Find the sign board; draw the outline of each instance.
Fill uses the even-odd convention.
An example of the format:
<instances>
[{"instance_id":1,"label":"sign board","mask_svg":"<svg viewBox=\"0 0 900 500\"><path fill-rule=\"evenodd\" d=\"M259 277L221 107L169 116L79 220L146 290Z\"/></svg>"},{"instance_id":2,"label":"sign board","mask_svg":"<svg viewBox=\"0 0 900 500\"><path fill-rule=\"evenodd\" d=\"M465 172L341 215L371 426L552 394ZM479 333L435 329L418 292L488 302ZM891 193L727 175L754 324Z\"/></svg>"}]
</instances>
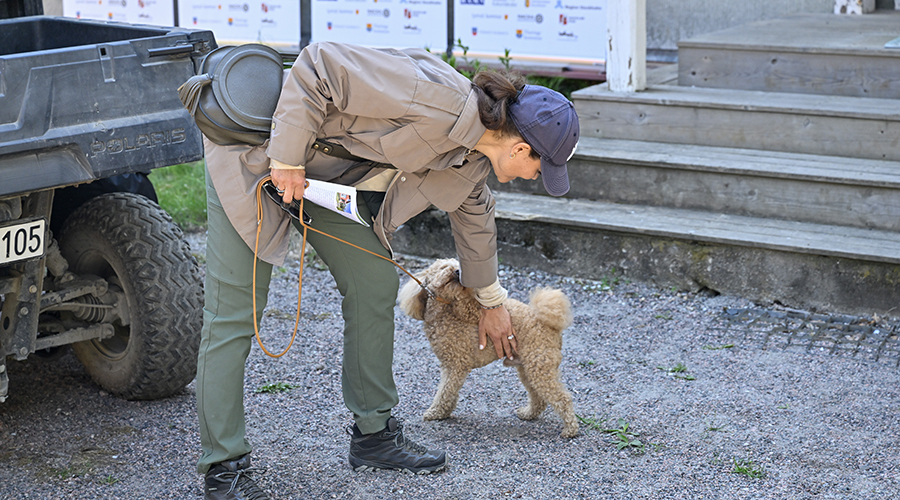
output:
<instances>
[{"instance_id":1,"label":"sign board","mask_svg":"<svg viewBox=\"0 0 900 500\"><path fill-rule=\"evenodd\" d=\"M263 43L283 52L299 52L301 36L300 29L300 0L178 0L179 26L194 29L207 29L213 31L218 45L236 45L246 43Z\"/></svg>"},{"instance_id":2,"label":"sign board","mask_svg":"<svg viewBox=\"0 0 900 500\"><path fill-rule=\"evenodd\" d=\"M145 24L161 26L175 26L173 4L171 0L63 0L63 16L83 19L125 22L136 24Z\"/></svg>"},{"instance_id":3,"label":"sign board","mask_svg":"<svg viewBox=\"0 0 900 500\"><path fill-rule=\"evenodd\" d=\"M485 60L491 57L502 56L507 48L514 61L532 61L554 63L563 62L592 65L603 63L606 58L607 32L607 0L454 0L454 40L461 40L461 45L468 47L468 56ZM463 54L458 46L453 51L458 55Z\"/></svg>"},{"instance_id":4,"label":"sign board","mask_svg":"<svg viewBox=\"0 0 900 500\"><path fill-rule=\"evenodd\" d=\"M429 48L436 52L443 53L447 47L447 34L448 0L311 0L311 41L332 41L350 43L375 47L394 47L401 48L416 47Z\"/></svg>"}]
</instances>

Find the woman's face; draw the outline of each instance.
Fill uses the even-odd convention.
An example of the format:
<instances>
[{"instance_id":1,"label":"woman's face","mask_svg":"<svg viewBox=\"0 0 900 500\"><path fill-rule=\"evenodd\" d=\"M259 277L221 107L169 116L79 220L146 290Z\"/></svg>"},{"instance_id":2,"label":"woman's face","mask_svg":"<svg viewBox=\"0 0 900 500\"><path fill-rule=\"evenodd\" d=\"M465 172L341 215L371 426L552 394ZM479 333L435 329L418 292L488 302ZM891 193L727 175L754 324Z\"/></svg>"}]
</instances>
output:
<instances>
[{"instance_id":1,"label":"woman's face","mask_svg":"<svg viewBox=\"0 0 900 500\"><path fill-rule=\"evenodd\" d=\"M513 147L510 153L501 157L497 164L492 164L496 176L501 183L506 183L518 178L532 180L536 180L540 174L540 167L541 163L540 158L533 158L530 154L531 148L525 143L520 143Z\"/></svg>"}]
</instances>

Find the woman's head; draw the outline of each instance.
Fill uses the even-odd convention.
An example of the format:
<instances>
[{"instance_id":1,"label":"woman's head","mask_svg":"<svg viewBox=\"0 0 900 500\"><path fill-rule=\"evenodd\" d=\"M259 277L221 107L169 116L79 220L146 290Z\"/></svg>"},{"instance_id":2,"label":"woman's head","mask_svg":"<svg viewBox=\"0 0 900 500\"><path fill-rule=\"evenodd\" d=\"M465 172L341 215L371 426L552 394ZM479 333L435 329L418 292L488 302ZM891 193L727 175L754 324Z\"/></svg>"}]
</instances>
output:
<instances>
[{"instance_id":1,"label":"woman's head","mask_svg":"<svg viewBox=\"0 0 900 500\"><path fill-rule=\"evenodd\" d=\"M578 118L572 103L558 92L538 85L526 85L524 77L514 74L503 74L491 71L477 73L473 79L473 87L477 93L480 118L485 127L504 137L521 138L529 147L529 153L534 160L540 159L540 170L547 192L556 197L566 193L569 188L566 164L574 153L580 133Z\"/></svg>"}]
</instances>

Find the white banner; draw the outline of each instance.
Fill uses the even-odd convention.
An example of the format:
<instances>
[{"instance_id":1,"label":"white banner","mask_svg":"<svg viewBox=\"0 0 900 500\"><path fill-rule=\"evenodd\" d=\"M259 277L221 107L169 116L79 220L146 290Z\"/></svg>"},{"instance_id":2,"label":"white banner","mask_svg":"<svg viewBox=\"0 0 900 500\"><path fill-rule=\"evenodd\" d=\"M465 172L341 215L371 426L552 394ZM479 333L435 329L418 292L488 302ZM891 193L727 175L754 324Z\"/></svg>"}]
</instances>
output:
<instances>
[{"instance_id":1,"label":"white banner","mask_svg":"<svg viewBox=\"0 0 900 500\"><path fill-rule=\"evenodd\" d=\"M219 46L249 43L263 43L283 52L300 52L300 0L253 1L203 0L179 0L178 5L179 26L187 28L212 30Z\"/></svg>"},{"instance_id":2,"label":"white banner","mask_svg":"<svg viewBox=\"0 0 900 500\"><path fill-rule=\"evenodd\" d=\"M461 40L463 45L469 48L469 57L482 59L504 55L504 49L509 49L513 62L522 61L568 62L586 64L599 64L605 61L607 40L606 26L606 0L454 0L454 40ZM457 47L453 50L458 56L463 52Z\"/></svg>"},{"instance_id":3,"label":"white banner","mask_svg":"<svg viewBox=\"0 0 900 500\"><path fill-rule=\"evenodd\" d=\"M393 47L402 48L415 47L428 48L441 54L447 49L447 20L448 0L312 0L311 16L312 22L311 41L332 41L358 44L374 47Z\"/></svg>"},{"instance_id":4,"label":"white banner","mask_svg":"<svg viewBox=\"0 0 900 500\"><path fill-rule=\"evenodd\" d=\"M63 0L63 16L83 19L113 21L161 26L175 26L173 4L171 0Z\"/></svg>"}]
</instances>

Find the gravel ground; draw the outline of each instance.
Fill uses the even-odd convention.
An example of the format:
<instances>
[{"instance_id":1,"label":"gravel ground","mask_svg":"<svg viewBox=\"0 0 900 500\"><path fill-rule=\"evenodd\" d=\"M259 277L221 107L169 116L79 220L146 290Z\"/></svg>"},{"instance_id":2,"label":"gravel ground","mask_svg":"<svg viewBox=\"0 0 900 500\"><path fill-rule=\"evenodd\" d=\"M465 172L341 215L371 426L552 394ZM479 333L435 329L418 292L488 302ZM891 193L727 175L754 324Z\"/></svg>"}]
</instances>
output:
<instances>
[{"instance_id":1,"label":"gravel ground","mask_svg":"<svg viewBox=\"0 0 900 500\"><path fill-rule=\"evenodd\" d=\"M900 378L896 364L782 348L752 339L720 318L723 308L754 306L738 298L677 293L628 282L589 282L517 268L503 268L503 283L521 300L533 286L550 285L563 289L574 303L575 323L564 335L563 380L574 396L577 413L585 419L581 435L571 440L559 439L560 421L550 409L537 422L518 421L513 411L527 399L514 371L496 363L470 374L452 419L423 423L421 416L430 403L440 375L419 323L398 314L395 371L402 401L394 413L405 421L408 434L421 443L444 447L452 458L448 471L421 477L392 472L354 473L347 463L349 417L340 396L341 325L338 296L328 272L309 265L305 274L303 313L297 343L283 359L269 359L255 345L247 363L246 412L256 465L267 470L258 481L274 498L311 499L644 499L867 499L900 497L900 440L894 432L900 422ZM194 472L199 446L193 383L180 394L162 401L132 402L111 397L94 385L70 352L53 362L36 359L9 363L10 399L0 406L0 498L201 499L201 477ZM276 271L262 335L270 350L284 347L293 324L298 266L294 263ZM601 431L625 424L644 445L617 449L616 434ZM284 393L257 393L259 387L280 383L296 386ZM202 261L204 235L192 234L189 238ZM429 263L408 257L403 262L415 270ZM681 364L686 371L671 373L663 369Z\"/></svg>"}]
</instances>

